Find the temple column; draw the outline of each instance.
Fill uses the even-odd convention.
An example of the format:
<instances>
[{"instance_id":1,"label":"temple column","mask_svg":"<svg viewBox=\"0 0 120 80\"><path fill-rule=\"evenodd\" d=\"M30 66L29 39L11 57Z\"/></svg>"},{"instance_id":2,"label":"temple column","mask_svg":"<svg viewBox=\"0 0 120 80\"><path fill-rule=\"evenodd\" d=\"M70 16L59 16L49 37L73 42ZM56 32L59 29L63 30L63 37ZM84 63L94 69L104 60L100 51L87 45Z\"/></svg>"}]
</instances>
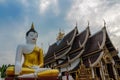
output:
<instances>
[{"instance_id":1,"label":"temple column","mask_svg":"<svg viewBox=\"0 0 120 80\"><path fill-rule=\"evenodd\" d=\"M88 59L90 66L92 74L92 79L94 80L95 79L95 75L94 70L92 65L91 67L91 63L90 59Z\"/></svg>"},{"instance_id":2,"label":"temple column","mask_svg":"<svg viewBox=\"0 0 120 80\"><path fill-rule=\"evenodd\" d=\"M100 68L100 75L102 80L104 80L103 77L104 77L101 66Z\"/></svg>"},{"instance_id":3,"label":"temple column","mask_svg":"<svg viewBox=\"0 0 120 80\"><path fill-rule=\"evenodd\" d=\"M100 62L100 66L101 64L100 71L102 76L102 80L105 80L105 75L103 67L103 64L101 60Z\"/></svg>"},{"instance_id":4,"label":"temple column","mask_svg":"<svg viewBox=\"0 0 120 80\"><path fill-rule=\"evenodd\" d=\"M94 69L95 68L91 67L92 74L92 78L95 79Z\"/></svg>"},{"instance_id":5,"label":"temple column","mask_svg":"<svg viewBox=\"0 0 120 80\"><path fill-rule=\"evenodd\" d=\"M116 80L118 80L118 78L117 73L115 69L114 64L112 64L114 75Z\"/></svg>"}]
</instances>

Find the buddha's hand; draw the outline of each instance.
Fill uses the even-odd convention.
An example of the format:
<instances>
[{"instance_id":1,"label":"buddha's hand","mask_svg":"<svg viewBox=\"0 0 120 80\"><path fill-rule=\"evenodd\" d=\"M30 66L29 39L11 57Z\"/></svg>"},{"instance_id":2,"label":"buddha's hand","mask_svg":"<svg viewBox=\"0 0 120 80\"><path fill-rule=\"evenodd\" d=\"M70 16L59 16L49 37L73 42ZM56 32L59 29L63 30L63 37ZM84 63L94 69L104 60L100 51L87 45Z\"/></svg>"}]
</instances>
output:
<instances>
[{"instance_id":1,"label":"buddha's hand","mask_svg":"<svg viewBox=\"0 0 120 80\"><path fill-rule=\"evenodd\" d=\"M38 66L32 66L31 68L35 70L36 71L40 69L40 67Z\"/></svg>"},{"instance_id":2,"label":"buddha's hand","mask_svg":"<svg viewBox=\"0 0 120 80\"><path fill-rule=\"evenodd\" d=\"M19 68L15 70L15 75L19 75L21 71L21 69Z\"/></svg>"},{"instance_id":3,"label":"buddha's hand","mask_svg":"<svg viewBox=\"0 0 120 80\"><path fill-rule=\"evenodd\" d=\"M15 66L15 75L19 75L21 71L21 67L22 69L21 64L17 63L16 63Z\"/></svg>"}]
</instances>

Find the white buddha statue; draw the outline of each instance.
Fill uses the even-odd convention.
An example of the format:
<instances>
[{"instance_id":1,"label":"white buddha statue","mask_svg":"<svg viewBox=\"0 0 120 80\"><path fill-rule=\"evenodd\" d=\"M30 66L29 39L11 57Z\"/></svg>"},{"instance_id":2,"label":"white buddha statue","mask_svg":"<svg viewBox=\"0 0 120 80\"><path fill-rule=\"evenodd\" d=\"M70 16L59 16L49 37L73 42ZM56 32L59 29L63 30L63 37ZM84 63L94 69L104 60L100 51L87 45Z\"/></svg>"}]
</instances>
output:
<instances>
[{"instance_id":1,"label":"white buddha statue","mask_svg":"<svg viewBox=\"0 0 120 80\"><path fill-rule=\"evenodd\" d=\"M38 33L34 30L34 26L32 22L31 28L26 34L26 44L24 45L20 45L17 47L16 56L15 63L15 67L8 67L6 71L6 74L7 76L16 75L19 77L34 77L49 76L58 76L59 72L57 69L43 68L44 64L44 61L43 50L36 45L36 42L38 37ZM24 61L22 65L21 61L22 63L22 56L24 56Z\"/></svg>"}]
</instances>

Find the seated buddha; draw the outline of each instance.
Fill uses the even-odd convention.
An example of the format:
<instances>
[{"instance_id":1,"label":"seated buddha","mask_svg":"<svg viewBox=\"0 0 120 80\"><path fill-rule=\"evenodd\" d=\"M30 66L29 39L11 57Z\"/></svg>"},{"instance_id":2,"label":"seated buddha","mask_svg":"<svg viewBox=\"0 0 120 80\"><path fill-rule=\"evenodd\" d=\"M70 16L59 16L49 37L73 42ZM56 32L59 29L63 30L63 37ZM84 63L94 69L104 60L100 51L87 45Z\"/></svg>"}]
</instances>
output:
<instances>
[{"instance_id":1,"label":"seated buddha","mask_svg":"<svg viewBox=\"0 0 120 80\"><path fill-rule=\"evenodd\" d=\"M44 58L43 54L43 50L36 45L36 42L38 37L38 33L35 31L33 23L32 22L31 28L26 34L26 44L22 45L18 45L16 53L15 66L8 67L6 71L6 75L9 76L15 75L19 77L38 77L49 76L53 77L51 76L58 76L59 72L57 69L43 68L44 64L43 58ZM22 64L22 55L25 58L23 58L24 60Z\"/></svg>"}]
</instances>

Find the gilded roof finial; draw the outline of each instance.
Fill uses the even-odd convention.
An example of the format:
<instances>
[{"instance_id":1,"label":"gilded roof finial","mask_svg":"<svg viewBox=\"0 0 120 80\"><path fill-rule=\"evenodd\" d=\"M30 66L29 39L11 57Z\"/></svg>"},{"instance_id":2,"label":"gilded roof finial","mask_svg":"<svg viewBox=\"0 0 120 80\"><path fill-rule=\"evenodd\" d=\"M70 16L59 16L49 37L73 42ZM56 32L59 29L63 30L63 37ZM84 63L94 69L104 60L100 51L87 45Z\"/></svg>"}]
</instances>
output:
<instances>
[{"instance_id":1,"label":"gilded roof finial","mask_svg":"<svg viewBox=\"0 0 120 80\"><path fill-rule=\"evenodd\" d=\"M48 46L50 46L50 43L48 41Z\"/></svg>"},{"instance_id":2,"label":"gilded roof finial","mask_svg":"<svg viewBox=\"0 0 120 80\"><path fill-rule=\"evenodd\" d=\"M61 32L61 28L59 28L59 32Z\"/></svg>"},{"instance_id":3,"label":"gilded roof finial","mask_svg":"<svg viewBox=\"0 0 120 80\"><path fill-rule=\"evenodd\" d=\"M78 25L76 20L76 22L76 28Z\"/></svg>"},{"instance_id":4,"label":"gilded roof finial","mask_svg":"<svg viewBox=\"0 0 120 80\"><path fill-rule=\"evenodd\" d=\"M32 21L31 29L34 29L34 23Z\"/></svg>"},{"instance_id":5,"label":"gilded roof finial","mask_svg":"<svg viewBox=\"0 0 120 80\"><path fill-rule=\"evenodd\" d=\"M59 31L58 35L56 39L57 41L61 40L64 36L64 32L60 31L62 30L60 28Z\"/></svg>"},{"instance_id":6,"label":"gilded roof finial","mask_svg":"<svg viewBox=\"0 0 120 80\"><path fill-rule=\"evenodd\" d=\"M103 18L104 23L104 27L106 27L106 23L104 19Z\"/></svg>"},{"instance_id":7,"label":"gilded roof finial","mask_svg":"<svg viewBox=\"0 0 120 80\"><path fill-rule=\"evenodd\" d=\"M89 19L88 21L88 28L89 26Z\"/></svg>"}]
</instances>

